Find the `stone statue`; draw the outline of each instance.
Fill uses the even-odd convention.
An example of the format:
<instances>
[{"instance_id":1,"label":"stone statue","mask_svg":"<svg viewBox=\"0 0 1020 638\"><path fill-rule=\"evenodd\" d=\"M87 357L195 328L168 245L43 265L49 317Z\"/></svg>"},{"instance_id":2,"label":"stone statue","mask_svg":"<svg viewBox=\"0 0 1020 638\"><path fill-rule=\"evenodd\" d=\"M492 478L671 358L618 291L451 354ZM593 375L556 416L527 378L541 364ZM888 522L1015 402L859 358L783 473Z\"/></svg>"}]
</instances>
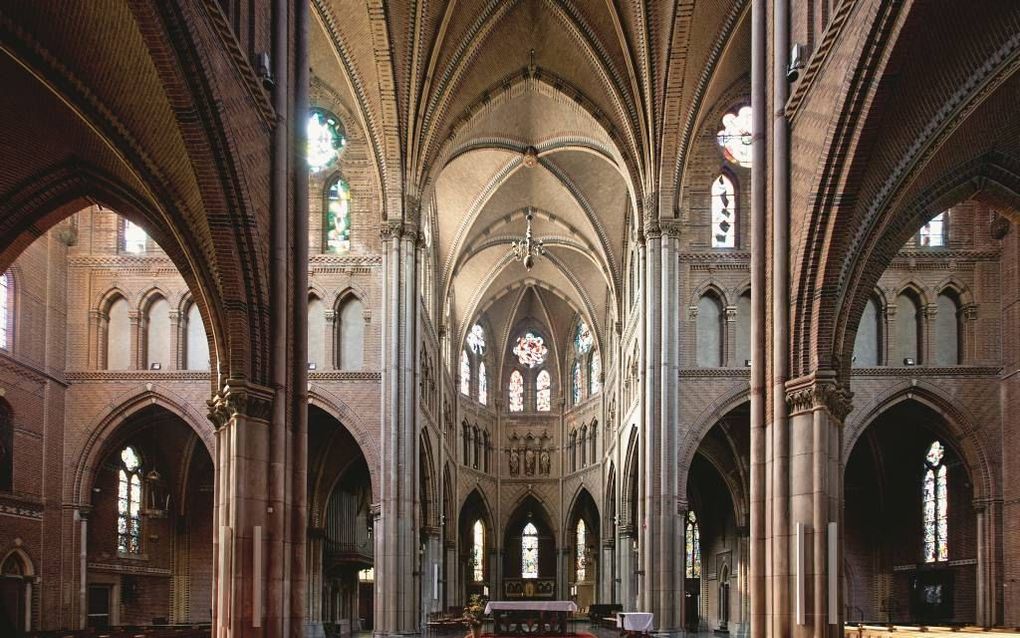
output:
<instances>
[{"instance_id":1,"label":"stone statue","mask_svg":"<svg viewBox=\"0 0 1020 638\"><path fill-rule=\"evenodd\" d=\"M539 468L540 474L545 475L549 475L551 468L551 458L550 454L548 450L543 450L541 453L539 463Z\"/></svg>"},{"instance_id":2,"label":"stone statue","mask_svg":"<svg viewBox=\"0 0 1020 638\"><path fill-rule=\"evenodd\" d=\"M517 476L520 471L520 455L517 448L511 448L509 454L509 470L511 476Z\"/></svg>"},{"instance_id":3,"label":"stone statue","mask_svg":"<svg viewBox=\"0 0 1020 638\"><path fill-rule=\"evenodd\" d=\"M535 475L535 470L536 458L535 451L528 448L525 452L525 466L524 470L526 475Z\"/></svg>"}]
</instances>

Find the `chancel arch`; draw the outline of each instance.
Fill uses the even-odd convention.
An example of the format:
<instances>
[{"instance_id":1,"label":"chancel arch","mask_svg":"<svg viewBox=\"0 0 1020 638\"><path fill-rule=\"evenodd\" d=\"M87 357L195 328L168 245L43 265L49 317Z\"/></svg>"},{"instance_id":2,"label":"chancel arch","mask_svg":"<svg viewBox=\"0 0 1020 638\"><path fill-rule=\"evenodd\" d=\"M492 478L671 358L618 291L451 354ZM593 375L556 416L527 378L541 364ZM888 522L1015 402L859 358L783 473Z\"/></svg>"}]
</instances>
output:
<instances>
[{"instance_id":1,"label":"chancel arch","mask_svg":"<svg viewBox=\"0 0 1020 638\"><path fill-rule=\"evenodd\" d=\"M496 574L496 567L493 563L497 556L498 539L495 532L494 520L486 499L480 491L476 489L471 491L460 506L457 525L459 542L458 553L458 579L462 586L462 594L465 599L472 594L483 595L487 589L490 593L495 592Z\"/></svg>"}]
</instances>

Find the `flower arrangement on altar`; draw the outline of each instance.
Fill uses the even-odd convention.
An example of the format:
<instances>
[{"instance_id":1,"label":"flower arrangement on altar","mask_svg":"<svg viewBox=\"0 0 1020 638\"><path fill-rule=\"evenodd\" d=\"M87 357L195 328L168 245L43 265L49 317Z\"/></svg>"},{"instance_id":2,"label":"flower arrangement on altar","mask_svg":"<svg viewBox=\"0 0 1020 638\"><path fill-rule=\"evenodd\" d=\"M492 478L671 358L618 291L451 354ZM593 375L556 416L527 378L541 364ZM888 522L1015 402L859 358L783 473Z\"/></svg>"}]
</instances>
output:
<instances>
[{"instance_id":1,"label":"flower arrangement on altar","mask_svg":"<svg viewBox=\"0 0 1020 638\"><path fill-rule=\"evenodd\" d=\"M463 610L463 617L464 621L471 629L472 635L476 637L480 635L482 625L484 621L484 614L487 601L485 597L477 594L472 594L469 599Z\"/></svg>"}]
</instances>

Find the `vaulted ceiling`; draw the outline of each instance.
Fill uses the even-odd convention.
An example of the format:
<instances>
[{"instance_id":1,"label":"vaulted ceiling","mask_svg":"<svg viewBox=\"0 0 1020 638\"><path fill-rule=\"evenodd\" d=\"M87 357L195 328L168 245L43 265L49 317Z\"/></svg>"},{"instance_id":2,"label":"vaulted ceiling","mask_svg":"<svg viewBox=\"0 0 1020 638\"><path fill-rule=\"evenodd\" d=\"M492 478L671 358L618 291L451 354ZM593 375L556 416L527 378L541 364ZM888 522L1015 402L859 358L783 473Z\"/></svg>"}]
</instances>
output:
<instances>
[{"instance_id":1,"label":"vaulted ceiling","mask_svg":"<svg viewBox=\"0 0 1020 638\"><path fill-rule=\"evenodd\" d=\"M674 217L681 204L675 199L687 145L707 103L746 73L746 45L731 43L746 40L747 0L624 2L620 0L431 0L380 1L312 0L315 25L312 43L313 72L344 95L370 140L382 190L384 219L424 217L434 255L440 299L456 339L484 312L496 338L507 338L523 301L541 304L559 343L578 313L585 318L603 342L608 328L622 316L621 300L630 231L653 219ZM530 271L513 259L512 242L524 235L526 212L534 212L534 237L544 241L546 252Z\"/></svg>"}]
</instances>

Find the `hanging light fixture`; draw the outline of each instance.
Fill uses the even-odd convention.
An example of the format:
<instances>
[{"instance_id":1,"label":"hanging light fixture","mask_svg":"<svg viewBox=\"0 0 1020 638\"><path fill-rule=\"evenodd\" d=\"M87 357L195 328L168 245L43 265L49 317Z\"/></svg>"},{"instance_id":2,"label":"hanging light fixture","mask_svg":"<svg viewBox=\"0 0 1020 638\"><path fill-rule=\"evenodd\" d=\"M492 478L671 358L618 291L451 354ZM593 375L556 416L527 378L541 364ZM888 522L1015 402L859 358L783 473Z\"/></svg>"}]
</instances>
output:
<instances>
[{"instance_id":1,"label":"hanging light fixture","mask_svg":"<svg viewBox=\"0 0 1020 638\"><path fill-rule=\"evenodd\" d=\"M526 214L526 231L523 239L519 240L514 240L512 245L514 254L514 259L522 262L525 268L530 271L534 263L534 257L545 255L545 249L542 241L533 239L532 226L533 214L532 209L529 208Z\"/></svg>"}]
</instances>

